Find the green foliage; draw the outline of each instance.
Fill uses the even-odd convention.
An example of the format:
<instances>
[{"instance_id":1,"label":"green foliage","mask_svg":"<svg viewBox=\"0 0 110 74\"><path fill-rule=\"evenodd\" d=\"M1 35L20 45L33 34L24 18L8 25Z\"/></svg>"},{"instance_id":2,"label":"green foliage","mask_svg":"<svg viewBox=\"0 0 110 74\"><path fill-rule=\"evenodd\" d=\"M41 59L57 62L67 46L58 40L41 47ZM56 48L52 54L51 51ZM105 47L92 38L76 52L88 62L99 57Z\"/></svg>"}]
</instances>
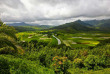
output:
<instances>
[{"instance_id":1,"label":"green foliage","mask_svg":"<svg viewBox=\"0 0 110 74\"><path fill-rule=\"evenodd\" d=\"M86 70L89 74L91 70L95 72L97 70L101 69L106 68L110 68L110 47L109 40L99 39L100 37L105 36L107 37L110 36L109 34L105 35L106 34L101 34L93 33L95 34L89 33L78 33L72 34L62 33L60 31L65 32L65 30L69 33L69 32L73 33L74 30L74 32L83 31L90 31L91 29L86 26L86 28L83 24L85 23L81 22L71 22L73 23L68 23L63 26L57 27L59 31L60 32L55 32L57 37L58 36L61 39L62 43L61 45L57 45L57 43L58 43L56 39L52 37L52 30L46 31L48 30L36 32L22 32L15 35L16 32L14 28L12 27L7 26L4 24L3 23L0 27L0 70L1 73L18 74L55 74L53 73L60 74L75 74L86 73ZM21 51L24 51L23 54L13 54L19 49L23 49L21 48L25 49ZM89 46L93 46L93 48L86 47L83 45ZM17 42L16 44L16 36L19 38ZM97 45L98 43L102 45L100 45L95 47L94 45ZM99 43L98 40L105 40ZM90 38L88 39L84 39L84 37ZM89 44L86 42L89 42L93 44ZM75 42L80 44L74 44ZM77 45L81 47L82 48L77 47ZM106 70L109 71L108 69ZM91 37L91 41L90 39Z\"/></svg>"},{"instance_id":2,"label":"green foliage","mask_svg":"<svg viewBox=\"0 0 110 74\"><path fill-rule=\"evenodd\" d=\"M72 61L76 58L78 58L79 54L79 50L67 50L69 51L65 52L65 54L68 58L68 59Z\"/></svg>"},{"instance_id":3,"label":"green foliage","mask_svg":"<svg viewBox=\"0 0 110 74\"><path fill-rule=\"evenodd\" d=\"M43 73L50 74L54 74L54 71L50 69L43 67L39 65L34 61L26 60L27 59L14 58L16 57L9 55L5 56L1 56L0 54L0 61L3 61L1 62L0 63L0 68L1 66L0 70L1 68L3 73L7 72L9 72L5 74L45 74ZM4 60L5 59L7 60Z\"/></svg>"},{"instance_id":4,"label":"green foliage","mask_svg":"<svg viewBox=\"0 0 110 74\"><path fill-rule=\"evenodd\" d=\"M95 70L97 71L91 70L85 70L78 68L74 68L76 69L70 68L72 69L68 69L68 72L71 74L109 74L110 72L110 68L106 68L102 70Z\"/></svg>"},{"instance_id":5,"label":"green foliage","mask_svg":"<svg viewBox=\"0 0 110 74\"><path fill-rule=\"evenodd\" d=\"M99 61L99 57L92 55L88 55L88 57L84 60L84 64L87 69L92 69L96 70L101 68L100 65L101 61Z\"/></svg>"},{"instance_id":6,"label":"green foliage","mask_svg":"<svg viewBox=\"0 0 110 74\"><path fill-rule=\"evenodd\" d=\"M11 52L15 53L17 50L17 48L15 44L16 44L16 39L17 39L15 35L16 32L14 28L12 27L6 26L6 25L2 23L2 25L0 27L0 53L2 54L13 53Z\"/></svg>"},{"instance_id":7,"label":"green foliage","mask_svg":"<svg viewBox=\"0 0 110 74\"><path fill-rule=\"evenodd\" d=\"M56 29L57 32L70 33L75 33L81 31L79 32L90 31L95 31L95 29L87 27L87 25L86 27L83 21L83 23L75 22L70 22L72 23L67 23L53 28L51 29Z\"/></svg>"},{"instance_id":8,"label":"green foliage","mask_svg":"<svg viewBox=\"0 0 110 74\"><path fill-rule=\"evenodd\" d=\"M78 58L76 58L75 60L74 58L73 64L75 68L77 67L81 68L84 67L83 62L83 60Z\"/></svg>"},{"instance_id":9,"label":"green foliage","mask_svg":"<svg viewBox=\"0 0 110 74\"><path fill-rule=\"evenodd\" d=\"M12 47L16 50L17 49L15 45L10 41L6 38L2 38L4 37L0 38L0 48L7 46L11 46Z\"/></svg>"},{"instance_id":10,"label":"green foliage","mask_svg":"<svg viewBox=\"0 0 110 74\"><path fill-rule=\"evenodd\" d=\"M16 30L12 27L5 26L1 26L0 29L0 33L3 33L15 39L16 39L15 32L16 34Z\"/></svg>"},{"instance_id":11,"label":"green foliage","mask_svg":"<svg viewBox=\"0 0 110 74\"><path fill-rule=\"evenodd\" d=\"M52 68L53 67L56 73L62 72L67 73L67 69L69 68L71 64L69 60L68 61L67 57L63 57L55 56L55 58L54 56L52 60L53 60Z\"/></svg>"},{"instance_id":12,"label":"green foliage","mask_svg":"<svg viewBox=\"0 0 110 74\"><path fill-rule=\"evenodd\" d=\"M58 44L58 42L53 36L51 42L47 45L50 47L56 47Z\"/></svg>"},{"instance_id":13,"label":"green foliage","mask_svg":"<svg viewBox=\"0 0 110 74\"><path fill-rule=\"evenodd\" d=\"M4 25L3 24L3 23L0 18L0 26Z\"/></svg>"},{"instance_id":14,"label":"green foliage","mask_svg":"<svg viewBox=\"0 0 110 74\"><path fill-rule=\"evenodd\" d=\"M39 30L37 31L44 29L48 29L52 27L53 26L45 25L39 25L33 26L35 25L29 25L24 23L23 25L22 23L20 27L18 24L18 26L15 24L12 25L16 30L20 32L31 31L36 31Z\"/></svg>"},{"instance_id":15,"label":"green foliage","mask_svg":"<svg viewBox=\"0 0 110 74\"><path fill-rule=\"evenodd\" d=\"M36 27L32 27L28 26L29 27L25 26L14 26L15 29L20 32L29 31L33 31L38 30L36 28L38 27L34 28Z\"/></svg>"},{"instance_id":16,"label":"green foliage","mask_svg":"<svg viewBox=\"0 0 110 74\"><path fill-rule=\"evenodd\" d=\"M109 56L110 50L110 44L106 44L103 46L96 47L92 48L74 48L72 49L68 47L64 44L62 44L58 46L52 47L47 46L49 45L43 46L44 45L46 44L44 43L40 43L40 45L37 43L39 43L39 41L34 39L29 42L27 42L27 45L31 51L26 52L24 56L21 58L24 58L32 61L36 61L38 64L54 70L56 74L57 73L72 73L73 70L75 72L73 73L78 73L82 72L83 74L83 72L93 70L93 71L109 67L110 66L109 62L110 62ZM72 34L68 35L70 34L65 35L67 34L61 35L60 33L59 37L62 36L64 40L65 39L69 39L65 36L75 37L73 36L79 36L80 38L80 34L83 34L81 33L79 34L74 34L74 35ZM67 57L68 59L63 64L63 59L61 59L62 57ZM58 56L57 60L52 60L53 57L56 57L54 56ZM84 35L90 37L88 36L93 36L89 34L84 34ZM34 48L32 47L37 46L37 48ZM26 51L28 50L25 47ZM41 48L40 46L41 44L42 46ZM72 70L72 71L69 70L73 69ZM52 42L51 44L53 45ZM95 36L97 36L96 34ZM53 42L55 42L54 40ZM87 69L89 70L86 70Z\"/></svg>"},{"instance_id":17,"label":"green foliage","mask_svg":"<svg viewBox=\"0 0 110 74\"><path fill-rule=\"evenodd\" d=\"M110 19L105 19L107 20L96 20L84 21L84 22L92 25L96 28L97 28L102 31L107 32L109 32L110 30Z\"/></svg>"},{"instance_id":18,"label":"green foliage","mask_svg":"<svg viewBox=\"0 0 110 74\"><path fill-rule=\"evenodd\" d=\"M12 54L16 52L13 47L11 47L7 46L7 47L0 48L0 54Z\"/></svg>"},{"instance_id":19,"label":"green foliage","mask_svg":"<svg viewBox=\"0 0 110 74\"><path fill-rule=\"evenodd\" d=\"M99 44L96 46L100 46L105 45L109 43L110 43L110 37L109 39L101 40Z\"/></svg>"},{"instance_id":20,"label":"green foliage","mask_svg":"<svg viewBox=\"0 0 110 74\"><path fill-rule=\"evenodd\" d=\"M10 74L10 68L8 63L7 60L1 57L0 58L0 74Z\"/></svg>"}]
</instances>

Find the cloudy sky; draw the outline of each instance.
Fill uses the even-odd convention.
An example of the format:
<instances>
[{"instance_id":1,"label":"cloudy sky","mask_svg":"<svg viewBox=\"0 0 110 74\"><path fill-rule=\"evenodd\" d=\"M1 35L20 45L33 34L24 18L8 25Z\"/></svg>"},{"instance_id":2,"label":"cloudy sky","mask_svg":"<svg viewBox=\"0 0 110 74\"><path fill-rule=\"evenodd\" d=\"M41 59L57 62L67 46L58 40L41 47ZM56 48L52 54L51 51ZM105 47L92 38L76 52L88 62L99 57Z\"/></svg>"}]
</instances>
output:
<instances>
[{"instance_id":1,"label":"cloudy sky","mask_svg":"<svg viewBox=\"0 0 110 74\"><path fill-rule=\"evenodd\" d=\"M59 25L67 22L71 22L79 19L83 20L100 19L106 19L110 18L110 0L0 0L0 17L2 20L3 21L8 23L15 22L24 22L34 24L52 25Z\"/></svg>"}]
</instances>

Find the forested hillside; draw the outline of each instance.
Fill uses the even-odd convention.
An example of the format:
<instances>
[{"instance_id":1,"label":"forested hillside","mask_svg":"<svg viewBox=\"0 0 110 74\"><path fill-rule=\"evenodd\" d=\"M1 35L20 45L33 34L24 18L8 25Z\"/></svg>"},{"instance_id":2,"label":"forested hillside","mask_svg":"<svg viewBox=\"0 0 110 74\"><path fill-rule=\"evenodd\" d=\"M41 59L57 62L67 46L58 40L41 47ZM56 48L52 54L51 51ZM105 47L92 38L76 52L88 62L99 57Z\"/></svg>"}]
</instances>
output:
<instances>
[{"instance_id":1,"label":"forested hillside","mask_svg":"<svg viewBox=\"0 0 110 74\"><path fill-rule=\"evenodd\" d=\"M84 21L84 22L95 26L103 23L110 22L110 19L105 19L101 20L92 20Z\"/></svg>"},{"instance_id":2,"label":"forested hillside","mask_svg":"<svg viewBox=\"0 0 110 74\"><path fill-rule=\"evenodd\" d=\"M84 21L84 22L92 25L98 29L104 31L108 32L109 30L110 32L110 19L105 19L103 20L96 20Z\"/></svg>"},{"instance_id":3,"label":"forested hillside","mask_svg":"<svg viewBox=\"0 0 110 74\"><path fill-rule=\"evenodd\" d=\"M92 25L88 24L87 24L79 20L77 21L68 23L61 25L57 26L51 29L56 29L58 32L58 30L62 32L68 33L72 33L76 32L80 31L78 32L91 31L95 31L95 29L90 26Z\"/></svg>"},{"instance_id":4,"label":"forested hillside","mask_svg":"<svg viewBox=\"0 0 110 74\"><path fill-rule=\"evenodd\" d=\"M0 53L8 53L17 52L16 41L17 39L15 35L16 31L13 27L9 27L4 24L0 21Z\"/></svg>"},{"instance_id":5,"label":"forested hillside","mask_svg":"<svg viewBox=\"0 0 110 74\"><path fill-rule=\"evenodd\" d=\"M45 74L43 73L50 74L86 74L84 73L91 74L89 73L95 74L99 73L108 74L110 73L110 40L109 38L110 34L96 33L86 33L86 31L90 31L94 29L92 29L76 22L72 23L65 24L54 28L52 29L53 30L48 29L48 30L37 31L17 32L16 31L13 27L9 26L7 26L2 22L0 22L0 74ZM58 37L62 44L58 45L58 41L56 39ZM60 30L67 31L70 33L64 33ZM83 30L83 33L74 33L73 35L73 32L82 32ZM55 32L54 31L53 29L56 29L59 31ZM53 36L54 34L54 38Z\"/></svg>"}]
</instances>

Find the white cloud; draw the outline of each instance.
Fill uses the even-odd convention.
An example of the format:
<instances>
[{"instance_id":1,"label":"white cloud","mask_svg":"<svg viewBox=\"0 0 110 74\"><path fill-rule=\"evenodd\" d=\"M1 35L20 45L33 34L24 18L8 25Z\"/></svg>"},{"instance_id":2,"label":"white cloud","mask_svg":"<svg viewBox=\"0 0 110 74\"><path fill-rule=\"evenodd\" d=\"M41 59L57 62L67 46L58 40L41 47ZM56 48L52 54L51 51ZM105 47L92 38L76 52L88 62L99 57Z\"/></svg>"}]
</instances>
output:
<instances>
[{"instance_id":1,"label":"white cloud","mask_svg":"<svg viewBox=\"0 0 110 74\"><path fill-rule=\"evenodd\" d=\"M25 22L32 23L36 24L34 23L49 25L57 25L62 24L64 23L73 21L79 19L85 20L92 19L101 19L110 18L110 7L109 9L110 0L0 0L0 12L1 16L0 14L1 19L5 22Z\"/></svg>"}]
</instances>

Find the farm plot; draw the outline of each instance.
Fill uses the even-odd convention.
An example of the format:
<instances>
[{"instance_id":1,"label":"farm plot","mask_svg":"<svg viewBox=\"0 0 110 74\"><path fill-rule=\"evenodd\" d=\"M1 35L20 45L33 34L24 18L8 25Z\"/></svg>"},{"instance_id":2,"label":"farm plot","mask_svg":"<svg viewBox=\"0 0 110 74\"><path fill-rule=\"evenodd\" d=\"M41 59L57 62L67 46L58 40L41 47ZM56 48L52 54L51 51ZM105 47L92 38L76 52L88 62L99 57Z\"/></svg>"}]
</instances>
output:
<instances>
[{"instance_id":1,"label":"farm plot","mask_svg":"<svg viewBox=\"0 0 110 74\"><path fill-rule=\"evenodd\" d=\"M28 41L28 42L32 40L44 41L49 42L50 42L52 38L48 38L47 34L43 34L32 32L19 32L21 33L17 33L16 35L20 40L21 41L26 42L24 41Z\"/></svg>"},{"instance_id":2,"label":"farm plot","mask_svg":"<svg viewBox=\"0 0 110 74\"><path fill-rule=\"evenodd\" d=\"M77 33L75 34L65 34L61 36L58 37L62 38L63 42L66 46L75 47L82 47L95 46L101 42L98 41L110 38L110 34L96 33Z\"/></svg>"}]
</instances>

